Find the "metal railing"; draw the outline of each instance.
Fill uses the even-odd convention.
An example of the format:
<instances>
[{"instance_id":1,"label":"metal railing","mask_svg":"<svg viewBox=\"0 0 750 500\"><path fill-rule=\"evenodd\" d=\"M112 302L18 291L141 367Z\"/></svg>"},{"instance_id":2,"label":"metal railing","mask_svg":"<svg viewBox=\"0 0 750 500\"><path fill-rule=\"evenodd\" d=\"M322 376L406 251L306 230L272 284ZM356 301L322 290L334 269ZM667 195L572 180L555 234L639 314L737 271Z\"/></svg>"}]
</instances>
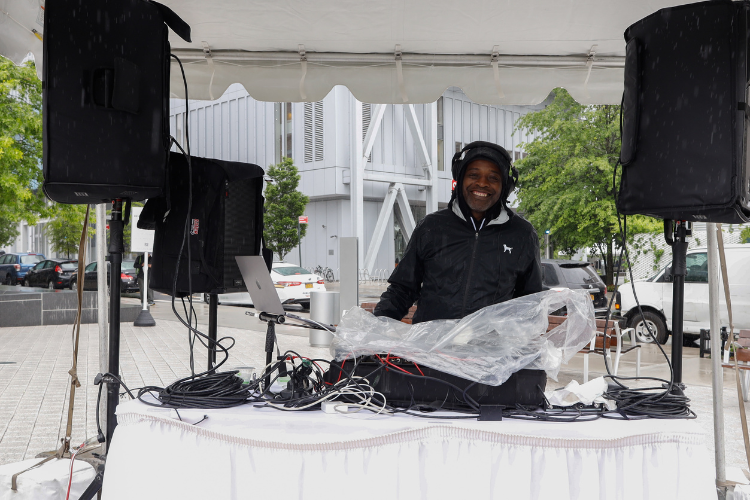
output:
<instances>
[{"instance_id":1,"label":"metal railing","mask_svg":"<svg viewBox=\"0 0 750 500\"><path fill-rule=\"evenodd\" d=\"M386 283L392 271L388 269L375 269L371 272L365 268L360 268L358 274L358 279L360 283L366 283L379 284ZM336 277L339 276L339 268L334 269L321 266L317 266L313 267L302 267L311 274L315 274L324 278L325 271L329 269L335 278L331 281L336 281Z\"/></svg>"}]
</instances>

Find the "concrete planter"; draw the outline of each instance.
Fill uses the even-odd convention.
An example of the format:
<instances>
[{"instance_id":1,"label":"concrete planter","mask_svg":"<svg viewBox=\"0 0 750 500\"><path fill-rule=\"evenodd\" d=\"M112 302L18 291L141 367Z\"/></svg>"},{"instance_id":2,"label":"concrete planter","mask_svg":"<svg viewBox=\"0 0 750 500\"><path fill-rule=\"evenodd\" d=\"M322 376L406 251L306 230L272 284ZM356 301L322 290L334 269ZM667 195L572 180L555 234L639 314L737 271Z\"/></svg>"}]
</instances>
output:
<instances>
[{"instance_id":1,"label":"concrete planter","mask_svg":"<svg viewBox=\"0 0 750 500\"><path fill-rule=\"evenodd\" d=\"M38 326L43 325L68 325L74 323L77 311L77 296L74 290L51 290L40 288L30 288L15 286L0 285L0 327ZM82 323L97 323L97 291L87 291L83 293L82 316ZM134 322L141 308L141 305L121 305L121 322Z\"/></svg>"}]
</instances>

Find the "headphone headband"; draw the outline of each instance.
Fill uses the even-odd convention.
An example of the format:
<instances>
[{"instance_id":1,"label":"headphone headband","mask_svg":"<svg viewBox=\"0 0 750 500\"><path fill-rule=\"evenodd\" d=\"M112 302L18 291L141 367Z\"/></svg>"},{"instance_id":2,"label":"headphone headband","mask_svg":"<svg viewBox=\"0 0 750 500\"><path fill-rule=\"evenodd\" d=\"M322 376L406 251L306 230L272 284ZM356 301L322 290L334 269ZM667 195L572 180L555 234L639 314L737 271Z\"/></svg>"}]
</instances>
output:
<instances>
[{"instance_id":1,"label":"headphone headband","mask_svg":"<svg viewBox=\"0 0 750 500\"><path fill-rule=\"evenodd\" d=\"M475 141L466 145L458 152L454 154L452 161L452 166L451 170L454 181L458 181L459 174L458 167L465 152L475 148L484 147L490 148L500 153L503 158L507 161L508 167L508 195L514 188L518 181L518 170L513 166L511 156L504 148L496 144L485 141Z\"/></svg>"}]
</instances>

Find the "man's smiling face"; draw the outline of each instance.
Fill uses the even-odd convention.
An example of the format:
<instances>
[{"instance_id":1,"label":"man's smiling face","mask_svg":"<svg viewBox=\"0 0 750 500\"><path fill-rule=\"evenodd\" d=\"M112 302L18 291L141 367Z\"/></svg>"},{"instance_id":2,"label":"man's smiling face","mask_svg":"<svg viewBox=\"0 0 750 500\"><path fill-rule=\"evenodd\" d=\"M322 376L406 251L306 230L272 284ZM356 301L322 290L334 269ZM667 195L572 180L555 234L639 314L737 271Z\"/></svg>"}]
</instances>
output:
<instances>
[{"instance_id":1,"label":"man's smiling face","mask_svg":"<svg viewBox=\"0 0 750 500\"><path fill-rule=\"evenodd\" d=\"M473 161L465 168L462 185L462 194L473 215L477 219L481 219L486 211L497 203L501 195L502 189L502 174L499 166L492 162L481 158Z\"/></svg>"}]
</instances>

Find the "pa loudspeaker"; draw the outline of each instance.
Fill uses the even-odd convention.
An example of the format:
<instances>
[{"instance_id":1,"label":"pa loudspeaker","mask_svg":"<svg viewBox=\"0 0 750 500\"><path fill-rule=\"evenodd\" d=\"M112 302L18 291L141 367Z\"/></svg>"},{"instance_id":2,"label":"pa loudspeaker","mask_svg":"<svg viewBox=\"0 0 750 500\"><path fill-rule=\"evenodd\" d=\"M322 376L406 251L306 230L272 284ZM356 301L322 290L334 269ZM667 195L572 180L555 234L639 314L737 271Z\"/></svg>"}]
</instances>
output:
<instances>
[{"instance_id":1,"label":"pa loudspeaker","mask_svg":"<svg viewBox=\"0 0 750 500\"><path fill-rule=\"evenodd\" d=\"M630 26L626 31L625 87L622 111L622 146L620 158L623 166L618 205L622 214L644 214L665 219L730 223L742 223L750 221L750 189L747 164L748 152L748 2L711 1L663 9Z\"/></svg>"},{"instance_id":2,"label":"pa loudspeaker","mask_svg":"<svg viewBox=\"0 0 750 500\"><path fill-rule=\"evenodd\" d=\"M191 289L193 293L227 293L247 290L234 256L261 255L261 240L263 229L263 169L257 165L191 157L192 181L192 204L187 242L190 246L191 257L189 266L187 244L182 252L175 296L186 296ZM143 229L155 229L152 268L149 275L151 289L171 295L177 260L183 240L188 209L190 177L187 160L182 154L171 153L169 162L168 186L164 197L149 199L140 216L138 226ZM192 288L188 282L188 268L191 274Z\"/></svg>"},{"instance_id":3,"label":"pa loudspeaker","mask_svg":"<svg viewBox=\"0 0 750 500\"><path fill-rule=\"evenodd\" d=\"M43 151L44 191L49 198L57 202L79 204L96 203L117 198L144 199L161 194L165 181L165 170L169 146L169 95L170 53L167 24L186 41L190 41L190 28L169 9L155 2L140 0L47 0L45 8L43 86Z\"/></svg>"}]
</instances>

